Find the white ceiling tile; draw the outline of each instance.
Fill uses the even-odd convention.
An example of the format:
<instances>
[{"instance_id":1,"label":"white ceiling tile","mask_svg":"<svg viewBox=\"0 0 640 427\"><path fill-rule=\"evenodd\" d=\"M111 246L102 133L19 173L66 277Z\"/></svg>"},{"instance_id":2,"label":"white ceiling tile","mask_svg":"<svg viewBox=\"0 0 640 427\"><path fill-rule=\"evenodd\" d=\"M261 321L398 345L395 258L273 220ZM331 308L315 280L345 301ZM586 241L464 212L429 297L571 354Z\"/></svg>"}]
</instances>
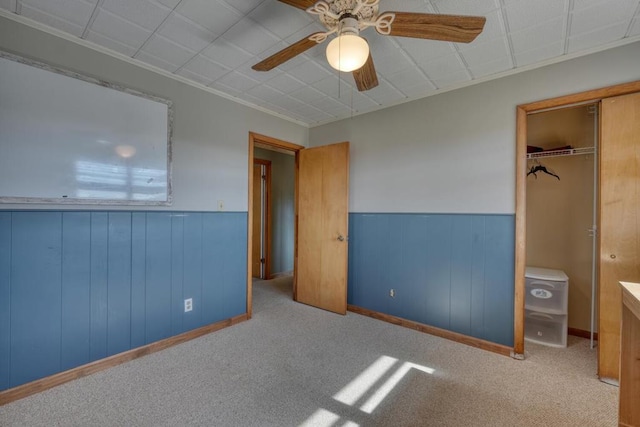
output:
<instances>
[{"instance_id":1,"label":"white ceiling tile","mask_svg":"<svg viewBox=\"0 0 640 427\"><path fill-rule=\"evenodd\" d=\"M470 65L469 64L469 68L474 77L475 78L479 78L493 74L501 72L506 71L513 68L512 61L510 56L504 56L499 58L492 60L488 62Z\"/></svg>"},{"instance_id":2,"label":"white ceiling tile","mask_svg":"<svg viewBox=\"0 0 640 427\"><path fill-rule=\"evenodd\" d=\"M266 100L259 98L247 93L241 93L238 97L252 104L260 106L266 104Z\"/></svg>"},{"instance_id":3,"label":"white ceiling tile","mask_svg":"<svg viewBox=\"0 0 640 427\"><path fill-rule=\"evenodd\" d=\"M313 20L311 15L298 9L277 1L265 1L248 15L254 21L271 32L282 38L286 38L294 34L309 25Z\"/></svg>"},{"instance_id":4,"label":"white ceiling tile","mask_svg":"<svg viewBox=\"0 0 640 427\"><path fill-rule=\"evenodd\" d=\"M163 59L155 57L154 55L149 54L145 52L139 52L136 58L149 64L173 73L177 69L176 65L168 62Z\"/></svg>"},{"instance_id":5,"label":"white ceiling tile","mask_svg":"<svg viewBox=\"0 0 640 427\"><path fill-rule=\"evenodd\" d=\"M227 4L236 10L243 14L247 14L252 10L266 0L224 0Z\"/></svg>"},{"instance_id":6,"label":"white ceiling tile","mask_svg":"<svg viewBox=\"0 0 640 427\"><path fill-rule=\"evenodd\" d=\"M560 41L529 51L518 52L515 54L517 65L520 67L532 64L552 58L561 55L564 50L564 41Z\"/></svg>"},{"instance_id":7,"label":"white ceiling tile","mask_svg":"<svg viewBox=\"0 0 640 427\"><path fill-rule=\"evenodd\" d=\"M486 16L486 14L499 8L500 5L499 0L431 0L431 1L437 9L439 13L443 14L462 15Z\"/></svg>"},{"instance_id":8,"label":"white ceiling tile","mask_svg":"<svg viewBox=\"0 0 640 427\"><path fill-rule=\"evenodd\" d=\"M371 54L373 59L376 70L380 73L385 74L392 74L398 72L407 68L411 68L415 67L415 63L403 53L402 49L387 47L388 48L372 50Z\"/></svg>"},{"instance_id":9,"label":"white ceiling tile","mask_svg":"<svg viewBox=\"0 0 640 427\"><path fill-rule=\"evenodd\" d=\"M638 0L618 0L614 1L600 1L587 8L574 10L571 22L571 36L587 33L591 33L598 28L607 27L622 21L628 24L630 19L635 12L638 4Z\"/></svg>"},{"instance_id":10,"label":"white ceiling tile","mask_svg":"<svg viewBox=\"0 0 640 427\"><path fill-rule=\"evenodd\" d=\"M254 64L253 60L235 68L236 71L241 73L248 77L261 83L264 83L270 80L276 76L283 73L283 71L277 68L266 72L254 70L251 68Z\"/></svg>"},{"instance_id":11,"label":"white ceiling tile","mask_svg":"<svg viewBox=\"0 0 640 427\"><path fill-rule=\"evenodd\" d=\"M212 81L219 79L231 71L231 70L209 60L202 55L197 55L184 66L183 68L206 78Z\"/></svg>"},{"instance_id":12,"label":"white ceiling tile","mask_svg":"<svg viewBox=\"0 0 640 427\"><path fill-rule=\"evenodd\" d=\"M96 32L114 40L133 47L140 47L149 37L152 33L150 31L110 13L104 10L100 10L97 15L91 29Z\"/></svg>"},{"instance_id":13,"label":"white ceiling tile","mask_svg":"<svg viewBox=\"0 0 640 427\"><path fill-rule=\"evenodd\" d=\"M36 9L46 14L76 25L85 27L94 9L96 1L74 0L59 0L55 1L47 0L22 0L22 7L28 6L31 10Z\"/></svg>"},{"instance_id":14,"label":"white ceiling tile","mask_svg":"<svg viewBox=\"0 0 640 427\"><path fill-rule=\"evenodd\" d=\"M270 87L274 88L284 93L289 93L307 85L303 82L286 73L281 73L267 81L266 84Z\"/></svg>"},{"instance_id":15,"label":"white ceiling tile","mask_svg":"<svg viewBox=\"0 0 640 427\"><path fill-rule=\"evenodd\" d=\"M288 95L305 103L311 103L315 101L319 100L325 97L326 95L320 91L310 86L305 86L291 93Z\"/></svg>"},{"instance_id":16,"label":"white ceiling tile","mask_svg":"<svg viewBox=\"0 0 640 427\"><path fill-rule=\"evenodd\" d=\"M629 32L629 37L640 35L640 17L636 17L636 18L634 21L634 23Z\"/></svg>"},{"instance_id":17,"label":"white ceiling tile","mask_svg":"<svg viewBox=\"0 0 640 427\"><path fill-rule=\"evenodd\" d=\"M217 0L184 0L176 9L177 12L204 27L215 34L221 34L231 27L242 18L242 15L225 3Z\"/></svg>"},{"instance_id":18,"label":"white ceiling tile","mask_svg":"<svg viewBox=\"0 0 640 427\"><path fill-rule=\"evenodd\" d=\"M16 12L16 0L0 0L0 8L7 10L14 13Z\"/></svg>"},{"instance_id":19,"label":"white ceiling tile","mask_svg":"<svg viewBox=\"0 0 640 427\"><path fill-rule=\"evenodd\" d=\"M398 37L395 39L405 51L417 62L425 62L432 59L448 55L454 53L455 51L452 43L431 40L410 38Z\"/></svg>"},{"instance_id":20,"label":"white ceiling tile","mask_svg":"<svg viewBox=\"0 0 640 427\"><path fill-rule=\"evenodd\" d=\"M547 21L565 18L566 22L565 12L567 5L567 0L548 0L542 1L520 0L520 1L509 3L505 8L510 31L519 31L530 27L537 26Z\"/></svg>"},{"instance_id":21,"label":"white ceiling tile","mask_svg":"<svg viewBox=\"0 0 640 427\"><path fill-rule=\"evenodd\" d=\"M301 65L290 70L289 73L298 79L308 84L312 84L321 80L331 74L320 66L311 61L307 61L302 64Z\"/></svg>"},{"instance_id":22,"label":"white ceiling tile","mask_svg":"<svg viewBox=\"0 0 640 427\"><path fill-rule=\"evenodd\" d=\"M477 36L475 40L468 44L462 43L457 43L455 44L458 48L463 49L467 46L471 46L476 43L480 43L497 38L505 36L505 25L501 11L495 11L486 15L486 23L481 33Z\"/></svg>"},{"instance_id":23,"label":"white ceiling tile","mask_svg":"<svg viewBox=\"0 0 640 427\"><path fill-rule=\"evenodd\" d=\"M190 80L192 80L201 84L205 86L207 86L211 83L210 79L204 76L202 76L189 70L185 68L182 68L175 73L179 75L180 75Z\"/></svg>"},{"instance_id":24,"label":"white ceiling tile","mask_svg":"<svg viewBox=\"0 0 640 427\"><path fill-rule=\"evenodd\" d=\"M182 16L174 13L168 18L158 32L167 38L187 48L198 52L203 49L215 40L218 36L205 28Z\"/></svg>"},{"instance_id":25,"label":"white ceiling tile","mask_svg":"<svg viewBox=\"0 0 640 427\"><path fill-rule=\"evenodd\" d=\"M408 98L405 94L389 84L384 80L379 80L379 85L374 88L370 90L366 91L366 94L376 102L382 105L386 103L393 103L400 100ZM420 84L424 84L425 80L423 76ZM402 74L403 72L399 73Z\"/></svg>"},{"instance_id":26,"label":"white ceiling tile","mask_svg":"<svg viewBox=\"0 0 640 427\"><path fill-rule=\"evenodd\" d=\"M137 52L137 47L130 46L120 42L114 40L93 31L89 31L86 38L87 40L112 50L123 54L127 56L131 57Z\"/></svg>"},{"instance_id":27,"label":"white ceiling tile","mask_svg":"<svg viewBox=\"0 0 640 427\"><path fill-rule=\"evenodd\" d=\"M563 39L565 22L563 18L547 21L538 26L530 27L524 31L513 32L510 34L512 43L515 53L536 49L545 46Z\"/></svg>"},{"instance_id":28,"label":"white ceiling tile","mask_svg":"<svg viewBox=\"0 0 640 427\"><path fill-rule=\"evenodd\" d=\"M379 106L380 105L367 96L355 90L352 92L352 96L345 96L346 105L352 109L357 112L362 112L369 111Z\"/></svg>"},{"instance_id":29,"label":"white ceiling tile","mask_svg":"<svg viewBox=\"0 0 640 427\"><path fill-rule=\"evenodd\" d=\"M440 77L440 78L432 80L435 85L439 88L443 88L471 80L465 71L459 71L457 72L453 72L448 75Z\"/></svg>"},{"instance_id":30,"label":"white ceiling tile","mask_svg":"<svg viewBox=\"0 0 640 427\"><path fill-rule=\"evenodd\" d=\"M21 15L48 26L68 33L81 38L85 28L84 26L77 25L53 15L44 12L38 9L34 9L27 5L22 5Z\"/></svg>"},{"instance_id":31,"label":"white ceiling tile","mask_svg":"<svg viewBox=\"0 0 640 427\"><path fill-rule=\"evenodd\" d=\"M447 75L459 73L464 70L464 66L460 61L457 54L452 54L447 56L435 59L423 64L420 64L422 68L430 79L440 79L446 77Z\"/></svg>"},{"instance_id":32,"label":"white ceiling tile","mask_svg":"<svg viewBox=\"0 0 640 427\"><path fill-rule=\"evenodd\" d=\"M164 5L172 9L173 9L179 4L181 0L155 0L155 1Z\"/></svg>"},{"instance_id":33,"label":"white ceiling tile","mask_svg":"<svg viewBox=\"0 0 640 427\"><path fill-rule=\"evenodd\" d=\"M252 54L258 54L267 49L277 42L277 39L258 25L251 19L245 18L239 22L226 32L223 36L226 40Z\"/></svg>"},{"instance_id":34,"label":"white ceiling tile","mask_svg":"<svg viewBox=\"0 0 640 427\"><path fill-rule=\"evenodd\" d=\"M144 52L169 63L174 64L176 69L184 64L195 55L195 51L190 51L184 48L157 34L148 41L142 49L142 52Z\"/></svg>"},{"instance_id":35,"label":"white ceiling tile","mask_svg":"<svg viewBox=\"0 0 640 427\"><path fill-rule=\"evenodd\" d=\"M232 96L239 96L242 92L239 90L224 84L219 81L218 81L211 83L209 86L224 93L228 94Z\"/></svg>"},{"instance_id":36,"label":"white ceiling tile","mask_svg":"<svg viewBox=\"0 0 640 427\"><path fill-rule=\"evenodd\" d=\"M275 103L285 95L283 93L265 85L260 85L249 89L246 93L250 95L258 98L266 102Z\"/></svg>"},{"instance_id":37,"label":"white ceiling tile","mask_svg":"<svg viewBox=\"0 0 640 427\"><path fill-rule=\"evenodd\" d=\"M218 80L218 81L235 89L243 92L251 88L256 86L259 82L243 75L243 74L236 72L230 72Z\"/></svg>"},{"instance_id":38,"label":"white ceiling tile","mask_svg":"<svg viewBox=\"0 0 640 427\"><path fill-rule=\"evenodd\" d=\"M208 47L202 51L202 54L218 63L230 68L234 68L246 62L252 58L252 55L237 47L222 38L218 38Z\"/></svg>"},{"instance_id":39,"label":"white ceiling tile","mask_svg":"<svg viewBox=\"0 0 640 427\"><path fill-rule=\"evenodd\" d=\"M405 94L410 95L413 90L419 87L425 87L429 89L433 89L433 86L423 73L418 70L414 67L403 70L397 73L385 76L386 79ZM386 101L375 96L374 92L377 88L371 91L372 95L371 96L379 102Z\"/></svg>"},{"instance_id":40,"label":"white ceiling tile","mask_svg":"<svg viewBox=\"0 0 640 427\"><path fill-rule=\"evenodd\" d=\"M338 116L349 113L350 111L348 107L344 104L332 98L327 96L327 97L317 100L312 103L315 107L330 114Z\"/></svg>"},{"instance_id":41,"label":"white ceiling tile","mask_svg":"<svg viewBox=\"0 0 640 427\"><path fill-rule=\"evenodd\" d=\"M505 39L500 38L483 43L475 44L470 48L460 51L460 53L468 65L475 64L480 64L492 61L496 59L511 54Z\"/></svg>"},{"instance_id":42,"label":"white ceiling tile","mask_svg":"<svg viewBox=\"0 0 640 427\"><path fill-rule=\"evenodd\" d=\"M569 39L569 52L575 52L591 48L617 40L622 38L627 31L628 25L625 21L605 28L599 28L593 32L580 34Z\"/></svg>"},{"instance_id":43,"label":"white ceiling tile","mask_svg":"<svg viewBox=\"0 0 640 427\"><path fill-rule=\"evenodd\" d=\"M338 91L343 89L341 88L347 87L342 76L338 77L338 73L336 73L328 76L312 84L312 86L320 91L326 95L337 97ZM345 73L342 73L344 77Z\"/></svg>"},{"instance_id":44,"label":"white ceiling tile","mask_svg":"<svg viewBox=\"0 0 640 427\"><path fill-rule=\"evenodd\" d=\"M137 24L149 30L155 30L167 17L171 13L171 9L158 3L147 0L138 0L134 1L128 0L104 0L101 7L129 21Z\"/></svg>"}]
</instances>

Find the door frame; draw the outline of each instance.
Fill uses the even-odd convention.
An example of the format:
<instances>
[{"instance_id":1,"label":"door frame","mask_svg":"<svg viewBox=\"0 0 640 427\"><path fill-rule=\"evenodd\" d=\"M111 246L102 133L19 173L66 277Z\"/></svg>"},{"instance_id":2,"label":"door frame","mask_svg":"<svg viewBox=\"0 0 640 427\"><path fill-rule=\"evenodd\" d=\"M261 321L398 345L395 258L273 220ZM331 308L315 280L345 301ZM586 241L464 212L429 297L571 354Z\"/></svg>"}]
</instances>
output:
<instances>
[{"instance_id":1,"label":"door frame","mask_svg":"<svg viewBox=\"0 0 640 427\"><path fill-rule=\"evenodd\" d=\"M246 310L248 318L252 318L252 310L253 306L252 295L252 253L253 231L252 227L253 219L253 175L254 153L255 148L264 148L276 151L288 153L293 152L295 156L294 179L294 219L295 223L294 230L294 281L293 285L294 299L296 290L297 254L298 237L297 228L298 183L298 163L299 151L305 148L304 146L256 133L250 131L248 141L248 207L247 230L247 305Z\"/></svg>"},{"instance_id":2,"label":"door frame","mask_svg":"<svg viewBox=\"0 0 640 427\"><path fill-rule=\"evenodd\" d=\"M265 166L265 182L264 207L263 218L264 222L263 227L264 238L262 251L264 254L265 261L263 271L263 279L270 279L271 243L271 166L272 162L269 160L258 159L254 157L254 168L256 165ZM252 176L252 188L253 186L253 174ZM252 210L255 206L251 206Z\"/></svg>"},{"instance_id":3,"label":"door frame","mask_svg":"<svg viewBox=\"0 0 640 427\"><path fill-rule=\"evenodd\" d=\"M526 183L527 123L527 115L533 113L551 109L561 108L583 103L596 102L606 98L640 92L640 80L602 88L519 105L516 108L516 195L515 218L515 267L514 300L514 341L513 358L524 358L525 273L526 261ZM598 199L598 220L597 226L600 230L600 205ZM598 232L597 244L597 252L600 252L600 241ZM595 261L599 270L599 257ZM599 150L602 144L598 144ZM599 177L598 182L602 182Z\"/></svg>"}]
</instances>

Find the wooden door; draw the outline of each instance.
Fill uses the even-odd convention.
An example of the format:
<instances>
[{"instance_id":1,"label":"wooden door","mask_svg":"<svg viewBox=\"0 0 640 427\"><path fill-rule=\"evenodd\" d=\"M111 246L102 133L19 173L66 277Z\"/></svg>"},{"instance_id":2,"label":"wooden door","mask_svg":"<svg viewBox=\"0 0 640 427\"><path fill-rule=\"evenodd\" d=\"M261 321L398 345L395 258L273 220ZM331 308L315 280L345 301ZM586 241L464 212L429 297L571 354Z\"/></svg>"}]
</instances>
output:
<instances>
[{"instance_id":1,"label":"wooden door","mask_svg":"<svg viewBox=\"0 0 640 427\"><path fill-rule=\"evenodd\" d=\"M306 149L299 151L298 164L297 249L296 286L294 295L295 301L345 315L347 306L348 210L349 142L336 144Z\"/></svg>"},{"instance_id":2,"label":"wooden door","mask_svg":"<svg viewBox=\"0 0 640 427\"><path fill-rule=\"evenodd\" d=\"M621 304L620 281L640 282L640 157L640 94L636 93L602 100L601 117L600 191L600 246L598 375L603 381L616 383L619 377Z\"/></svg>"},{"instance_id":3,"label":"wooden door","mask_svg":"<svg viewBox=\"0 0 640 427\"><path fill-rule=\"evenodd\" d=\"M252 221L252 277L265 279L269 279L269 261L270 235L269 231L270 211L269 195L270 187L270 170L271 162L260 159L254 159L252 178L253 193L252 210L253 210Z\"/></svg>"}]
</instances>

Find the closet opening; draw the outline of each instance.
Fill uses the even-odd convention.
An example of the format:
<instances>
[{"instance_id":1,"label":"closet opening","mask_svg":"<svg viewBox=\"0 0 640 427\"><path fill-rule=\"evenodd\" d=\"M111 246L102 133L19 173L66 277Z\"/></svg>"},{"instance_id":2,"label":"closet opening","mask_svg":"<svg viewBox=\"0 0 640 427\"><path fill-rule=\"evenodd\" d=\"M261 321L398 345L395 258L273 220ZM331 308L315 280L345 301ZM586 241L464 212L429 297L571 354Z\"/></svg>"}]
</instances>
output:
<instances>
[{"instance_id":1,"label":"closet opening","mask_svg":"<svg viewBox=\"0 0 640 427\"><path fill-rule=\"evenodd\" d=\"M593 350L597 343L597 234L598 120L599 102L582 104L527 114L526 193L526 246L524 331L525 348L528 352L540 350L539 346L565 348L578 345L587 347L583 339L588 339L588 349ZM596 357L595 352L585 352L585 357Z\"/></svg>"}]
</instances>

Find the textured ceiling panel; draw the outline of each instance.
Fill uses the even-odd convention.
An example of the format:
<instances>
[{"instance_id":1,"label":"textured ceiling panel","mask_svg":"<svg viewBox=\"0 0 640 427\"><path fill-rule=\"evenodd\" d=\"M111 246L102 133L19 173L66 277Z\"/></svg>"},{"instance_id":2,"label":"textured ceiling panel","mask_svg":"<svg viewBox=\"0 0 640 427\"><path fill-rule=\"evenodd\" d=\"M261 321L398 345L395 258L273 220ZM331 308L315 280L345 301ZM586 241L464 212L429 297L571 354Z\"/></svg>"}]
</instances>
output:
<instances>
[{"instance_id":1,"label":"textured ceiling panel","mask_svg":"<svg viewBox=\"0 0 640 427\"><path fill-rule=\"evenodd\" d=\"M254 71L252 66L314 33L326 30L316 16L276 0L0 0L0 8L5 16L21 15L44 26L56 29L187 79L204 88L208 87L242 101L307 124L312 125L382 108L508 73L518 72L518 68L564 60L569 55L580 54L640 40L640 0L380 0L379 10L442 14L485 16L485 30L470 44L380 35L371 27L361 32L369 44L379 82L378 86L362 93L357 91L352 73L339 73L327 64L325 52L329 40L265 72Z\"/></svg>"}]
</instances>

